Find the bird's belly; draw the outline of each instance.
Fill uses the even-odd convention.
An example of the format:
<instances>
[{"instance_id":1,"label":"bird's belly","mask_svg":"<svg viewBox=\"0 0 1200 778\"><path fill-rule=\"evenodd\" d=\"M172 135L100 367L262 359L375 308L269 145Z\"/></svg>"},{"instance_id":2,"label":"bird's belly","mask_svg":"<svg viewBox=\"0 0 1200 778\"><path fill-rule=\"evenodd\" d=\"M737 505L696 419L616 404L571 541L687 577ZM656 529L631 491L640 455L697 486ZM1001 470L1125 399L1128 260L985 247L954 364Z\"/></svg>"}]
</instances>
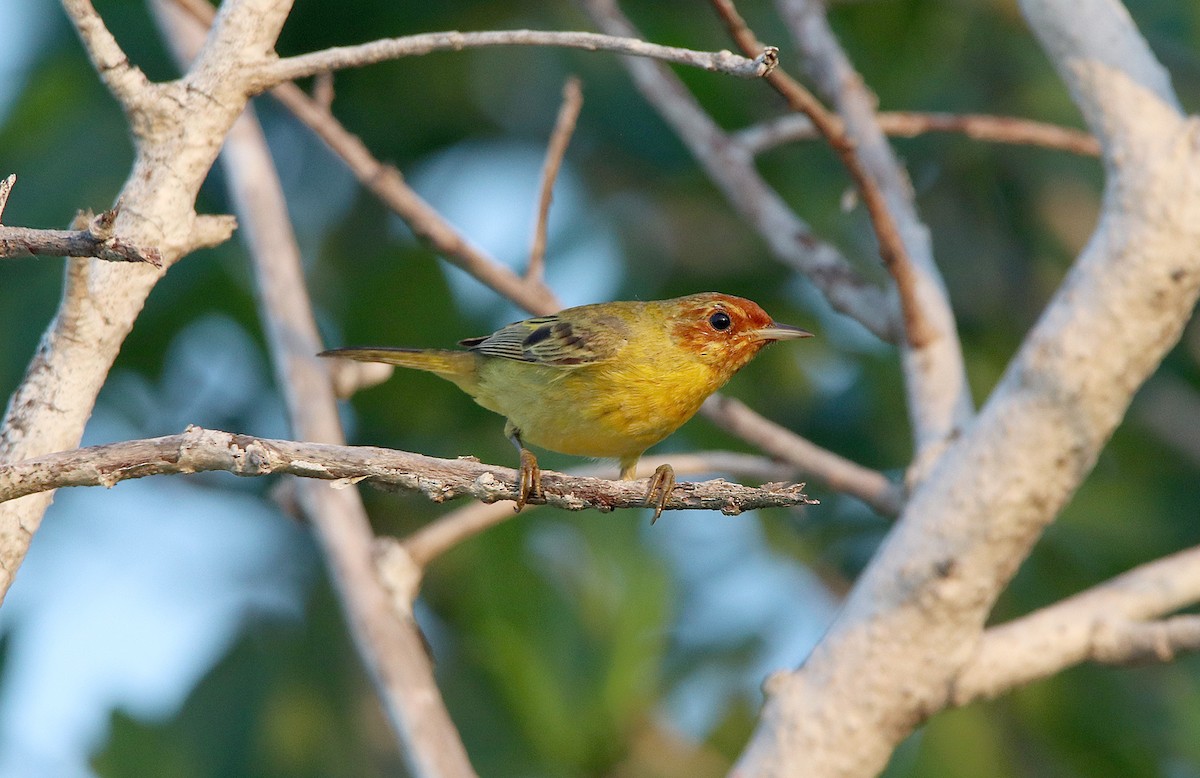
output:
<instances>
[{"instance_id":1,"label":"bird's belly","mask_svg":"<svg viewBox=\"0 0 1200 778\"><path fill-rule=\"evenodd\" d=\"M602 458L635 456L669 435L694 414L713 388L705 376L644 375L625 366L591 366L568 371L532 364L509 362L499 364L504 375L493 378L484 372L479 403L507 417L520 431L524 441L550 450L573 455ZM492 384L504 391L489 391Z\"/></svg>"}]
</instances>

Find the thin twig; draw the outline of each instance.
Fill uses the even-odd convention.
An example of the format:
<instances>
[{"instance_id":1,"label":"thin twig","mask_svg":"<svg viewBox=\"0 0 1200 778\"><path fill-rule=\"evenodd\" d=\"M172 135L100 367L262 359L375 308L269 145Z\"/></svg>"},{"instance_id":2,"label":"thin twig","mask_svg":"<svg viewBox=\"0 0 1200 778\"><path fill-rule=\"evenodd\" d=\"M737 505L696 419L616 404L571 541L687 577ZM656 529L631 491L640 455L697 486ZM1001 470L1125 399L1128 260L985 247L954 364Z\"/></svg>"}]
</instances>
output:
<instances>
[{"instance_id":1,"label":"thin twig","mask_svg":"<svg viewBox=\"0 0 1200 778\"><path fill-rule=\"evenodd\" d=\"M882 261L893 277L899 293L907 341L914 348L919 348L936 335L928 324L916 294L917 278L896 224L880 189L859 160L853 143L845 133L841 124L807 89L779 68L766 74L766 80L787 102L792 109L804 113L834 150L854 181L866 207L876 235ZM737 11L731 0L711 0L739 48L749 50L759 46L757 38Z\"/></svg>"},{"instance_id":2,"label":"thin twig","mask_svg":"<svg viewBox=\"0 0 1200 778\"><path fill-rule=\"evenodd\" d=\"M543 167L534 235L531 247L529 263L525 275L525 281L540 281L543 276L548 227L548 218L553 195L553 189L565 154L576 125L583 101L579 78L572 76L564 84L563 99L548 146Z\"/></svg>"},{"instance_id":3,"label":"thin twig","mask_svg":"<svg viewBox=\"0 0 1200 778\"><path fill-rule=\"evenodd\" d=\"M767 75L777 64L778 50L772 47L762 47L748 59L727 51L706 52L649 43L643 40L587 32L520 30L470 32L446 31L379 40L355 46L338 47L280 59L263 67L256 80L257 91L264 91L275 85L324 72L368 65L399 58L423 55L440 51L459 51L470 48L516 46L560 47L640 56L745 78L758 78Z\"/></svg>"},{"instance_id":4,"label":"thin twig","mask_svg":"<svg viewBox=\"0 0 1200 778\"><path fill-rule=\"evenodd\" d=\"M422 569L435 559L464 541L515 516L513 512L506 504L475 503L448 513L410 535L401 542L408 552L408 557ZM798 474L796 468L762 457L731 452L717 451L645 457L638 463L638 478L649 477L660 464L670 464L677 475L712 473L723 473L742 478L747 477L766 482L792 479ZM598 465L571 470L569 475L579 477L599 477L612 472L612 468Z\"/></svg>"},{"instance_id":5,"label":"thin twig","mask_svg":"<svg viewBox=\"0 0 1200 778\"><path fill-rule=\"evenodd\" d=\"M407 184L399 170L378 160L358 137L346 129L319 99L307 94L295 84L283 83L271 89L269 94L319 137L347 166L359 182L402 219L418 238L443 257L511 301L533 314L540 315L556 312L562 307L552 290L538 279L526 280L473 244ZM180 7L202 24L211 25L215 9L204 0L174 0Z\"/></svg>"},{"instance_id":6,"label":"thin twig","mask_svg":"<svg viewBox=\"0 0 1200 778\"><path fill-rule=\"evenodd\" d=\"M1048 123L1014 117L982 114L962 114L895 111L877 113L879 127L889 136L910 138L929 133L946 133L961 134L978 141L1014 145L1028 145L1064 151L1084 156L1100 156L1099 143L1093 136L1083 131ZM758 155L786 143L813 140L821 137L811 119L803 114L789 114L754 125L734 133L733 138L751 154Z\"/></svg>"},{"instance_id":7,"label":"thin twig","mask_svg":"<svg viewBox=\"0 0 1200 778\"><path fill-rule=\"evenodd\" d=\"M671 70L655 61L628 58L621 60L643 97L668 123L732 206L756 229L777 259L808 278L824 295L834 309L852 317L884 341L900 341L902 325L891 297L859 275L835 247L819 239L759 174L752 157L730 139ZM578 0L597 26L610 34L635 37L640 33L612 0Z\"/></svg>"},{"instance_id":8,"label":"thin twig","mask_svg":"<svg viewBox=\"0 0 1200 778\"><path fill-rule=\"evenodd\" d=\"M113 234L114 224L120 210L119 203L111 209L92 218L84 229L61 230L15 227L0 225L0 258L37 256L76 257L95 257L106 261L145 263L158 268L162 268L162 255L156 247L143 248L127 243ZM10 176L5 182L9 186L2 192L5 202L16 176Z\"/></svg>"},{"instance_id":9,"label":"thin twig","mask_svg":"<svg viewBox=\"0 0 1200 778\"><path fill-rule=\"evenodd\" d=\"M835 490L861 499L883 516L896 517L903 508L905 496L903 487L878 471L872 470L821 447L756 413L739 401L722 395L714 395L703 404L701 412L718 426L768 454L794 466L802 477L812 476Z\"/></svg>"},{"instance_id":10,"label":"thin twig","mask_svg":"<svg viewBox=\"0 0 1200 778\"><path fill-rule=\"evenodd\" d=\"M245 476L284 474L348 483L365 482L380 487L419 493L437 503L460 497L471 497L487 502L518 499L517 471L468 459L449 460L375 447L358 447L268 439L191 427L182 434L102 445L53 454L0 467L0 502L44 491L71 486L112 486L121 481L155 475L223 471ZM771 483L757 488L718 480L677 483L665 506L666 510L718 510L731 516L750 510L811 504L800 484ZM646 508L646 481L623 481L571 476L543 469L543 497L528 502L576 511L590 508L605 512L620 508Z\"/></svg>"}]
</instances>

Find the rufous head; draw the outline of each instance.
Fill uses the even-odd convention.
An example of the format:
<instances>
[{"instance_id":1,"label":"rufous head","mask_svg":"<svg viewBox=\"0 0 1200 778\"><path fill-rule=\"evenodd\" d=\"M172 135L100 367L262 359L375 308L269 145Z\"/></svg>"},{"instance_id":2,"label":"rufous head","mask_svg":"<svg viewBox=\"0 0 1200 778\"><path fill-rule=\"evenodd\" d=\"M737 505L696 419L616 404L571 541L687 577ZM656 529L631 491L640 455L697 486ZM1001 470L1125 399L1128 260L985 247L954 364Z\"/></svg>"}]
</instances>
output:
<instances>
[{"instance_id":1,"label":"rufous head","mask_svg":"<svg viewBox=\"0 0 1200 778\"><path fill-rule=\"evenodd\" d=\"M745 365L767 344L775 341L812 337L812 333L797 327L777 323L757 304L747 299L719 293L702 293L665 301L671 308L671 337L682 346L694 352L697 358L730 375Z\"/></svg>"}]
</instances>

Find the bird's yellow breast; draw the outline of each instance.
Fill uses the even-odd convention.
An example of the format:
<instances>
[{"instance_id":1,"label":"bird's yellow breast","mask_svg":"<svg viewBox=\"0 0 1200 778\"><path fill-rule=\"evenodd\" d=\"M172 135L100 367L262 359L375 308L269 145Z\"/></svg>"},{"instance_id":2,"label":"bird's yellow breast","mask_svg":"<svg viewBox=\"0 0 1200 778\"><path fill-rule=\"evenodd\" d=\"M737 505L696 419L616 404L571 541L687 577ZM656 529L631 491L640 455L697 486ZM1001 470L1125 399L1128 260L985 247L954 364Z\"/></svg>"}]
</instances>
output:
<instances>
[{"instance_id":1,"label":"bird's yellow breast","mask_svg":"<svg viewBox=\"0 0 1200 778\"><path fill-rule=\"evenodd\" d=\"M623 458L637 455L672 433L697 411L705 398L725 382L710 367L691 358L672 345L664 345L653 354L619 353L613 359L569 369L503 359L481 359L477 383L472 393L481 405L505 416L519 429L525 441L558 452L581 456Z\"/></svg>"}]
</instances>

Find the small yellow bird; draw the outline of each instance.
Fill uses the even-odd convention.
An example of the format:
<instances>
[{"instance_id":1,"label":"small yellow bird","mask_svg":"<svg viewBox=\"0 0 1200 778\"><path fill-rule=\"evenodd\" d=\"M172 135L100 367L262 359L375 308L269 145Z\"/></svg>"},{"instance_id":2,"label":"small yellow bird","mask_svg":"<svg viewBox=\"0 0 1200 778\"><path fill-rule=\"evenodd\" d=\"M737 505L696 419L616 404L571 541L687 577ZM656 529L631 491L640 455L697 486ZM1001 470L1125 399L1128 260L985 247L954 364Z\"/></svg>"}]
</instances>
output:
<instances>
[{"instance_id":1,"label":"small yellow bird","mask_svg":"<svg viewBox=\"0 0 1200 778\"><path fill-rule=\"evenodd\" d=\"M529 498L541 498L540 472L535 455L524 447L526 442L557 452L588 457L619 459L621 480L633 479L637 462L646 449L667 437L697 412L704 400L728 381L768 343L812 336L801 328L775 323L754 301L718 293L702 293L663 301L598 303L565 309L554 315L536 317L508 325L489 336L459 341L466 350L387 348L335 348L319 355L385 363L431 372L456 384L480 405L507 418L505 433L520 452L518 511ZM676 480L670 465L662 465L652 477L646 502L655 507L655 519L661 514Z\"/></svg>"}]
</instances>

